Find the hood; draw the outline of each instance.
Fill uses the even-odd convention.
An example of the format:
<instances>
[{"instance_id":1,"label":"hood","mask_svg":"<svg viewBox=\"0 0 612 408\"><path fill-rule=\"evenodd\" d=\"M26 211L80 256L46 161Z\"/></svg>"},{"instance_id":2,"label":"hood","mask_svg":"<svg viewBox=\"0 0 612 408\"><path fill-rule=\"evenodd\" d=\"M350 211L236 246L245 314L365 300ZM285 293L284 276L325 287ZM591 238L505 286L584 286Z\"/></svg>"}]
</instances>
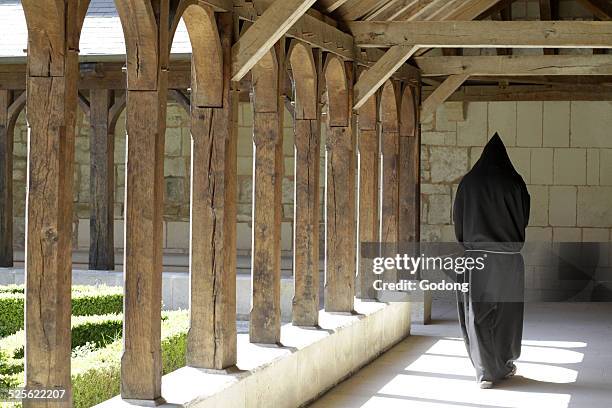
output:
<instances>
[{"instance_id":1,"label":"hood","mask_svg":"<svg viewBox=\"0 0 612 408\"><path fill-rule=\"evenodd\" d=\"M486 145L479 159L474 167L495 167L507 169L516 172L507 152L505 145L497 132L496 132Z\"/></svg>"}]
</instances>

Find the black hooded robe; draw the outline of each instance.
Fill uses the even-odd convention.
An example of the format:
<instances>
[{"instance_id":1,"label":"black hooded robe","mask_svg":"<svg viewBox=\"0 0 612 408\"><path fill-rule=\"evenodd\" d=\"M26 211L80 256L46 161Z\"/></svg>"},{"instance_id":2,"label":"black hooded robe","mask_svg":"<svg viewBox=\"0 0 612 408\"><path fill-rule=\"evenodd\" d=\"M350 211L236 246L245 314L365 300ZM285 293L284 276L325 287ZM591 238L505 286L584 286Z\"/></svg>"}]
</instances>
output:
<instances>
[{"instance_id":1,"label":"black hooded robe","mask_svg":"<svg viewBox=\"0 0 612 408\"><path fill-rule=\"evenodd\" d=\"M525 229L529 220L530 199L525 183L513 167L501 138L496 133L486 146L479 160L460 182L455 199L453 215L457 239L465 249L465 257L471 258L484 257L484 267L481 271L475 268L457 276L458 281L470 283L470 289L465 293L458 291L458 303L459 319L468 354L476 371L477 381L496 381L503 378L513 370L513 363L520 355L523 325L524 265L520 252L525 239Z\"/></svg>"}]
</instances>

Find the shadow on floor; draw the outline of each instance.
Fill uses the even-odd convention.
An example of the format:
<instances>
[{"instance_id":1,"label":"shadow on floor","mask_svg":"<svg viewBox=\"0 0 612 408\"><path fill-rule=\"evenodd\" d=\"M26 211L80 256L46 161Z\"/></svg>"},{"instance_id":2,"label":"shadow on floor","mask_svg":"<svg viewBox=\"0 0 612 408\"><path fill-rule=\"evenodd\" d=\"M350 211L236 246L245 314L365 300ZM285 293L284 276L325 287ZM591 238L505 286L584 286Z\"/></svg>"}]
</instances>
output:
<instances>
[{"instance_id":1,"label":"shadow on floor","mask_svg":"<svg viewBox=\"0 0 612 408\"><path fill-rule=\"evenodd\" d=\"M526 305L522 355L517 363L518 373L514 378L498 383L492 390L481 390L475 385L473 368L467 356L456 319L456 310L453 304L434 305L434 323L426 326L413 325L412 335L326 394L310 406L318 408L354 408L358 407L375 408L414 407L425 408L460 407L581 408L608 408L612 406L612 351L610 344L612 333L612 303L534 303Z\"/></svg>"}]
</instances>

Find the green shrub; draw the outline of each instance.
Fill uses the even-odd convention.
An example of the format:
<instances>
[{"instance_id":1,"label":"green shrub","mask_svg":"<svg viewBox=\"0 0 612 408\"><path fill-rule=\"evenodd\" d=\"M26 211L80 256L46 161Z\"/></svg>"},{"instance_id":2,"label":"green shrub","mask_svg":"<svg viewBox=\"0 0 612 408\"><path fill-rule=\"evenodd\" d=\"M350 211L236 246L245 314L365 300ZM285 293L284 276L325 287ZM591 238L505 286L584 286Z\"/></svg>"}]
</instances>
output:
<instances>
[{"instance_id":1,"label":"green shrub","mask_svg":"<svg viewBox=\"0 0 612 408\"><path fill-rule=\"evenodd\" d=\"M123 320L121 315L111 314L113 315L87 316L80 316L72 317L71 341L72 345L72 349L87 346L89 350L106 346L121 337ZM4 361L10 368L10 372L6 371L8 369L0 369L0 373L11 374L23 371L23 364L25 337L25 332L21 330L2 339L0 346L0 359L4 353Z\"/></svg>"},{"instance_id":2,"label":"green shrub","mask_svg":"<svg viewBox=\"0 0 612 408\"><path fill-rule=\"evenodd\" d=\"M77 316L85 316L123 313L123 292L121 287L95 286L79 286L73 288L72 295L72 315ZM23 292L18 292L18 286L12 285L3 287L5 292L0 291L0 338L10 335L22 329L24 322L24 296Z\"/></svg>"},{"instance_id":3,"label":"green shrub","mask_svg":"<svg viewBox=\"0 0 612 408\"><path fill-rule=\"evenodd\" d=\"M115 396L120 393L120 365L122 350L122 340L117 340L106 347L72 360L73 406L86 408L97 404ZM188 313L184 311L166 312L162 324L162 355L163 375L171 372L185 365L186 339L188 327Z\"/></svg>"},{"instance_id":4,"label":"green shrub","mask_svg":"<svg viewBox=\"0 0 612 408\"><path fill-rule=\"evenodd\" d=\"M0 293L0 338L7 336L16 332L23 328L24 302L24 295L17 293Z\"/></svg>"},{"instance_id":5,"label":"green shrub","mask_svg":"<svg viewBox=\"0 0 612 408\"><path fill-rule=\"evenodd\" d=\"M0 293L24 293L24 289L25 289L24 285L15 285L14 284L10 285L0 286Z\"/></svg>"},{"instance_id":6,"label":"green shrub","mask_svg":"<svg viewBox=\"0 0 612 408\"><path fill-rule=\"evenodd\" d=\"M73 290L72 297L72 316L85 316L107 314L113 314L122 313L123 309L123 291L121 287L114 287L100 286L85 290L79 289Z\"/></svg>"}]
</instances>

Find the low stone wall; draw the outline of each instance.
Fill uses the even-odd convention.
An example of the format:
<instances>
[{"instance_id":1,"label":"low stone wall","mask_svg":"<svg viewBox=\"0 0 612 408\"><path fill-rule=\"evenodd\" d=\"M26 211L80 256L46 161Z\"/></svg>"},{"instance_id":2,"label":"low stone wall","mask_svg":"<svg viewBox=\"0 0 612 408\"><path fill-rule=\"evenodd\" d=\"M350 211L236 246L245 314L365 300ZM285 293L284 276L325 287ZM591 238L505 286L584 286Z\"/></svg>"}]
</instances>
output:
<instances>
[{"instance_id":1,"label":"low stone wall","mask_svg":"<svg viewBox=\"0 0 612 408\"><path fill-rule=\"evenodd\" d=\"M281 327L281 346L250 344L247 334L238 334L238 370L208 370L185 367L162 377L162 397L167 401L159 407L224 408L245 408L256 407L293 408L304 405L319 396L407 336L410 331L410 303L363 303L356 300L356 315L331 314L321 311L319 316L320 328L303 328L287 325ZM134 406L116 397L96 406L100 408L130 407Z\"/></svg>"}]
</instances>

